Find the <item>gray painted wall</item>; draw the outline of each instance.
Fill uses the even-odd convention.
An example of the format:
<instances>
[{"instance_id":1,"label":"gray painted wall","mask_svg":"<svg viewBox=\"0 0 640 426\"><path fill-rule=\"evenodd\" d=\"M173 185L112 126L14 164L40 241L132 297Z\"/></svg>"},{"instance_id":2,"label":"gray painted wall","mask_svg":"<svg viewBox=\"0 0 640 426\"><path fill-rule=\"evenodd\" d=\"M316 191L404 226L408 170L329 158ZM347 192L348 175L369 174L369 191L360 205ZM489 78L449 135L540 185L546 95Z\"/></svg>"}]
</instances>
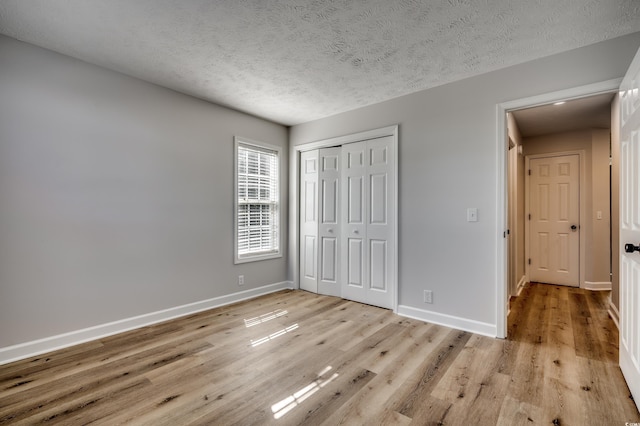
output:
<instances>
[{"instance_id":1,"label":"gray painted wall","mask_svg":"<svg viewBox=\"0 0 640 426\"><path fill-rule=\"evenodd\" d=\"M287 280L286 254L280 259L233 265L233 135L287 147L288 128L192 98L2 36L0 38L0 348L28 341ZM287 149L283 149L283 224L288 210ZM245 274L245 287L236 285L238 274Z\"/></svg>"},{"instance_id":2,"label":"gray painted wall","mask_svg":"<svg viewBox=\"0 0 640 426\"><path fill-rule=\"evenodd\" d=\"M492 324L496 324L496 236L503 234L496 224L497 184L497 168L496 141L496 104L503 102L602 81L623 76L640 43L640 32L627 36L482 75L335 116L291 127L290 142L295 145L394 124L400 124L399 156L399 304ZM466 207L479 207L479 223L466 223ZM422 301L422 289L433 289L433 305L425 305Z\"/></svg>"},{"instance_id":3,"label":"gray painted wall","mask_svg":"<svg viewBox=\"0 0 640 426\"><path fill-rule=\"evenodd\" d=\"M286 147L287 128L155 86L0 36L0 243L0 348L276 282L287 280L287 253L280 259L233 266L232 240L233 136L237 135ZM423 288L435 291L432 311L495 324L496 236L496 173L495 107L497 103L622 76L640 42L640 32L628 36L494 72L292 128L289 142L298 144L400 123L399 302L425 310L421 295ZM466 223L466 207L479 207L479 223ZM235 284L238 274L245 274L246 285L241 289ZM282 195L287 198L287 173L283 170Z\"/></svg>"}]
</instances>

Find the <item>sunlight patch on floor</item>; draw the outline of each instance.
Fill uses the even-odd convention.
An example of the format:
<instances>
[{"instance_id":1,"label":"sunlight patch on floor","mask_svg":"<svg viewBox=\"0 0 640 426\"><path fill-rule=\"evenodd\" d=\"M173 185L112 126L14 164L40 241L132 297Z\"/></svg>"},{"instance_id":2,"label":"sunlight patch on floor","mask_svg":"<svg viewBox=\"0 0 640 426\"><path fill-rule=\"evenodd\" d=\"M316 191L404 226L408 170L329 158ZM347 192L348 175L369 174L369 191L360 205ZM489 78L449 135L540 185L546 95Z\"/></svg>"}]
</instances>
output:
<instances>
[{"instance_id":1,"label":"sunlight patch on floor","mask_svg":"<svg viewBox=\"0 0 640 426\"><path fill-rule=\"evenodd\" d=\"M294 324L269 335L259 339L251 340L251 347L255 347L272 340L276 339L276 338L286 334L299 328L298 324Z\"/></svg>"},{"instance_id":2,"label":"sunlight patch on floor","mask_svg":"<svg viewBox=\"0 0 640 426\"><path fill-rule=\"evenodd\" d=\"M331 366L327 366L318 376L313 382L296 392L273 405L272 405L271 409L274 414L274 418L278 419L282 417L298 405L339 376L336 372L330 377L324 380L322 376L328 373L332 368Z\"/></svg>"},{"instance_id":3,"label":"sunlight patch on floor","mask_svg":"<svg viewBox=\"0 0 640 426\"><path fill-rule=\"evenodd\" d=\"M287 310L278 309L273 311L266 314L261 315L257 317L246 319L244 319L245 325L248 328L277 318L288 314Z\"/></svg>"}]
</instances>

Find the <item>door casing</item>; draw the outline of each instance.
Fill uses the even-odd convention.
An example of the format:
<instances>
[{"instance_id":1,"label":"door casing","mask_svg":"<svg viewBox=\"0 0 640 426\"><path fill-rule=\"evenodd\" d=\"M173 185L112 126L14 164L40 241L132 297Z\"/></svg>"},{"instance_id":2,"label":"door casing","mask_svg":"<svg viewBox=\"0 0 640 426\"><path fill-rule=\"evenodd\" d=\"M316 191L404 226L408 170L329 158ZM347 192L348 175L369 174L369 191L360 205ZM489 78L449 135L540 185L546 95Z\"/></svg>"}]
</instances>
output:
<instances>
[{"instance_id":1,"label":"door casing","mask_svg":"<svg viewBox=\"0 0 640 426\"><path fill-rule=\"evenodd\" d=\"M599 94L617 92L623 79L619 78L610 80L524 98L502 103L496 105L496 162L497 166L496 183L497 204L496 213L496 315L496 338L507 338L507 318L509 298L507 280L508 252L508 241L506 234L508 227L507 219L508 197L507 173L508 169L508 150L507 112L520 109L533 107L561 101L565 101L587 97Z\"/></svg>"}]
</instances>

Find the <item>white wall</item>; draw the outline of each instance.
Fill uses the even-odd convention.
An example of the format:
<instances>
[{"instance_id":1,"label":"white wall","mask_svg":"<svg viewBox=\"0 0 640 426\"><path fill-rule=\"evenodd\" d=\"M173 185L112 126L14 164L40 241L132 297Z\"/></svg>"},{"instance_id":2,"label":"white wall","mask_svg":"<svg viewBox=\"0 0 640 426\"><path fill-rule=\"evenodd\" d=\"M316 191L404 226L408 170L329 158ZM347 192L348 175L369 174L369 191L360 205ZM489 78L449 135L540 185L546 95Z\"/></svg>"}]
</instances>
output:
<instances>
[{"instance_id":1,"label":"white wall","mask_svg":"<svg viewBox=\"0 0 640 426\"><path fill-rule=\"evenodd\" d=\"M640 32L631 35L504 69L320 120L292 127L289 140L295 145L394 124L400 124L399 160L399 301L402 305L496 326L496 244L503 231L496 222L497 186L497 169L496 140L496 105L503 102L622 77L640 43ZM479 223L466 223L466 207L479 207ZM422 302L422 289L433 289L433 305L427 305Z\"/></svg>"},{"instance_id":2,"label":"white wall","mask_svg":"<svg viewBox=\"0 0 640 426\"><path fill-rule=\"evenodd\" d=\"M287 280L286 255L280 259L233 265L233 135L287 147L288 128L173 92L2 36L0 38L0 349L12 345ZM286 223L288 189L286 148L284 149L282 190ZM238 274L244 274L246 285L241 288L236 285ZM284 245L288 241L285 226Z\"/></svg>"}]
</instances>

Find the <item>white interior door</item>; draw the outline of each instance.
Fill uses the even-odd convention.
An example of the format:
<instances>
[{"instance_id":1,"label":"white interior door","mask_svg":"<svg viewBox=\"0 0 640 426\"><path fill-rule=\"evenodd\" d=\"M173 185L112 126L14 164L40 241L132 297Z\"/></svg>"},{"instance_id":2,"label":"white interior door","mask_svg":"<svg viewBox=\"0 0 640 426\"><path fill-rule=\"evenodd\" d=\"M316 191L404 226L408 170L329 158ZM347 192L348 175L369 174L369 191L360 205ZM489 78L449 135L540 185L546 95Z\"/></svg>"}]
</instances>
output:
<instances>
[{"instance_id":1,"label":"white interior door","mask_svg":"<svg viewBox=\"0 0 640 426\"><path fill-rule=\"evenodd\" d=\"M340 226L339 220L340 210L340 159L341 147L325 148L319 150L319 175L318 179L319 201L318 232L319 239L318 276L318 293L327 295L340 296L341 292L339 281L339 248Z\"/></svg>"},{"instance_id":2,"label":"white interior door","mask_svg":"<svg viewBox=\"0 0 640 426\"><path fill-rule=\"evenodd\" d=\"M579 249L580 245L579 206L579 155L565 155L530 159L529 202L530 249L529 256L531 260L530 273L530 281L573 286L579 287Z\"/></svg>"},{"instance_id":3,"label":"white interior door","mask_svg":"<svg viewBox=\"0 0 640 426\"><path fill-rule=\"evenodd\" d=\"M343 231L341 240L342 260L342 294L345 298L387 308L393 308L395 267L395 210L394 206L395 194L395 183L393 137L386 137L342 145L342 187Z\"/></svg>"},{"instance_id":4,"label":"white interior door","mask_svg":"<svg viewBox=\"0 0 640 426\"><path fill-rule=\"evenodd\" d=\"M341 246L342 258L341 266L342 288L342 296L347 299L367 303L367 291L366 286L368 281L367 270L365 263L368 256L366 244L366 229L365 216L367 187L366 182L366 168L365 161L366 141L343 145L341 154L343 171L341 179L342 183L341 204L343 211Z\"/></svg>"},{"instance_id":5,"label":"white interior door","mask_svg":"<svg viewBox=\"0 0 640 426\"><path fill-rule=\"evenodd\" d=\"M621 252L619 305L620 317L620 366L637 406L640 406L640 250L640 190L640 51L639 49L624 79L620 89L621 96L620 103L621 108L620 121L621 125L620 138L620 201L620 229Z\"/></svg>"},{"instance_id":6,"label":"white interior door","mask_svg":"<svg viewBox=\"0 0 640 426\"><path fill-rule=\"evenodd\" d=\"M316 293L318 292L318 270L317 266L318 252L318 195L319 163L319 150L313 150L301 153L300 194L300 264L300 288L304 290Z\"/></svg>"}]
</instances>

